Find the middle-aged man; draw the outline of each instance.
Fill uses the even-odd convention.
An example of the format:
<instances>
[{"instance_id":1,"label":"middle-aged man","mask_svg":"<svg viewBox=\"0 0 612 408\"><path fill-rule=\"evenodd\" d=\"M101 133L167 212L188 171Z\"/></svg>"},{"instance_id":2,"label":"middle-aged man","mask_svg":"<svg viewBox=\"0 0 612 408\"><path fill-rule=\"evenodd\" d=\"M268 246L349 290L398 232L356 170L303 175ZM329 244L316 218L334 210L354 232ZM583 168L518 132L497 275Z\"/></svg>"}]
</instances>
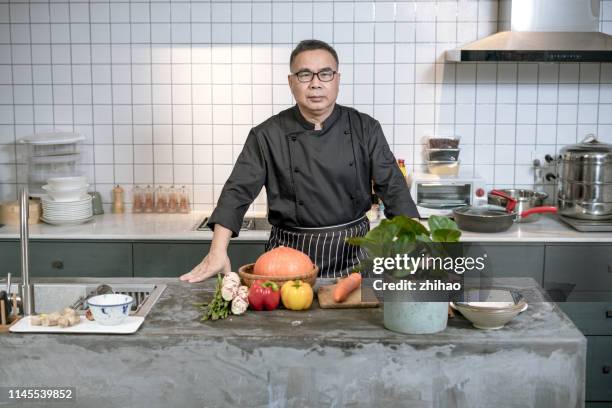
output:
<instances>
[{"instance_id":1,"label":"middle-aged man","mask_svg":"<svg viewBox=\"0 0 612 408\"><path fill-rule=\"evenodd\" d=\"M320 277L339 277L347 274L365 256L359 249L346 243L345 238L365 235L369 229L369 222L365 215L371 206L371 185L385 205L385 216L390 217L402 214L411 217L419 217L405 180L388 145L378 121L354 109L336 104L339 87L338 59L336 51L326 43L318 40L306 40L299 43L290 56L289 88L298 104L273 116L251 130L229 178L225 184L216 207L207 224L214 232L210 252L193 270L181 276L182 281L199 282L217 274L231 270L227 249L230 238L238 236L244 215L263 187L266 187L269 222L273 225L267 246L268 250L281 245L304 251L320 268Z\"/></svg>"}]
</instances>

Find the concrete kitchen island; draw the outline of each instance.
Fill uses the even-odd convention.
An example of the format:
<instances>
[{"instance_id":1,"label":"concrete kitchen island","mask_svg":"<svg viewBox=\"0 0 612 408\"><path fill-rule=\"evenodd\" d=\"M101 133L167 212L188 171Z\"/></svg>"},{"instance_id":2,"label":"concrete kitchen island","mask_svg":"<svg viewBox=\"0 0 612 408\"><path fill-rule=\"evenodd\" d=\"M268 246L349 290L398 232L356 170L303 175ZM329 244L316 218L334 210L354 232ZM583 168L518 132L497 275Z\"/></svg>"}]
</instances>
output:
<instances>
[{"instance_id":1,"label":"concrete kitchen island","mask_svg":"<svg viewBox=\"0 0 612 408\"><path fill-rule=\"evenodd\" d=\"M446 331L431 335L402 335L383 329L382 309L321 310L315 305L307 312L279 310L272 312L252 312L223 321L200 322L200 312L191 304L206 300L212 295L213 281L192 285L180 283L175 279L138 279L137 283L164 283L169 286L135 335L85 335L1 334L0 341L3 363L0 367L0 386L75 386L78 407L155 407L160 406L201 407L375 407L491 407L496 406L539 407L582 407L584 403L586 339L555 304L542 302L542 293L533 280L526 278L502 282L507 286L518 288L529 303L529 308L500 331L475 330L462 316L450 319ZM100 283L99 279L81 278L70 281ZM129 277L107 281L134 282Z\"/></svg>"}]
</instances>

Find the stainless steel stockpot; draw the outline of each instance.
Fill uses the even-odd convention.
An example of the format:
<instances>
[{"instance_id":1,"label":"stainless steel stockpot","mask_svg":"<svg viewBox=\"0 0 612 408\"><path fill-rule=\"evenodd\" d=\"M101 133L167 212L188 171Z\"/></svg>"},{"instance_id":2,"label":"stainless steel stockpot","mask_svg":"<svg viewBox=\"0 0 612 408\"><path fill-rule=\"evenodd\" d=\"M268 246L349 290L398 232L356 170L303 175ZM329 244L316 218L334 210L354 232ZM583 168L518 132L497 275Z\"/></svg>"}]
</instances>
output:
<instances>
[{"instance_id":1,"label":"stainless steel stockpot","mask_svg":"<svg viewBox=\"0 0 612 408\"><path fill-rule=\"evenodd\" d=\"M580 143L562 148L557 161L557 204L561 215L582 219L599 220L612 219L612 145L600 142L594 135L589 135Z\"/></svg>"}]
</instances>

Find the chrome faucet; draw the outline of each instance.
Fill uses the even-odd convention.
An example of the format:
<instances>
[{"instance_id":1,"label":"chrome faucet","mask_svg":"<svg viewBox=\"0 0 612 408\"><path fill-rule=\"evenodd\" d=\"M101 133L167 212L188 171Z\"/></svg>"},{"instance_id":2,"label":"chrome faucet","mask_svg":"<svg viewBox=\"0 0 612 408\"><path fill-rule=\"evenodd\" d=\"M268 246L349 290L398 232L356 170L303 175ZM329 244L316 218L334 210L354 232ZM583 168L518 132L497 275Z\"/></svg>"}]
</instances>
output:
<instances>
[{"instance_id":1,"label":"chrome faucet","mask_svg":"<svg viewBox=\"0 0 612 408\"><path fill-rule=\"evenodd\" d=\"M29 278L29 227L28 223L29 217L29 196L27 186L24 186L20 192L20 236L21 258L21 277L22 281L21 290L21 294L24 316L28 316L32 314L34 310L34 304L33 287L30 283Z\"/></svg>"}]
</instances>

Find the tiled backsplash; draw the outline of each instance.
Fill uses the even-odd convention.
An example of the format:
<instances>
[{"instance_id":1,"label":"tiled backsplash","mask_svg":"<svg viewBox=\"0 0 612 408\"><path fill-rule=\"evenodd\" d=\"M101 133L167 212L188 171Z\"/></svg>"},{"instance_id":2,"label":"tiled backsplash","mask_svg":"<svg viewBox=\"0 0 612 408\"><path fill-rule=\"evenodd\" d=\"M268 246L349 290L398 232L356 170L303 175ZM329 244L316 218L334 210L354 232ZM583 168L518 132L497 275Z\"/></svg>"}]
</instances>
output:
<instances>
[{"instance_id":1,"label":"tiled backsplash","mask_svg":"<svg viewBox=\"0 0 612 408\"><path fill-rule=\"evenodd\" d=\"M461 167L476 171L497 187L530 185L533 180L530 165L534 156L541 157L592 132L612 142L612 64L444 63L444 51L497 31L498 2L481 0L376 2L356 1L271 2L267 1L200 2L196 1L92 2L0 2L0 199L15 199L17 183L26 181L25 151L14 141L31 133L53 130L73 130L85 135L83 167L94 188L109 202L112 184L120 183L128 190L135 184L188 185L192 190L196 210L212 208L251 127L293 103L287 82L289 52L299 40L315 37L332 43L339 53L341 78L340 102L370 114L380 121L396 157L405 159L410 171L423 165L423 136L433 133L461 135ZM612 0L603 0L601 30L612 34ZM260 196L254 208L263 211L266 197Z\"/></svg>"}]
</instances>

